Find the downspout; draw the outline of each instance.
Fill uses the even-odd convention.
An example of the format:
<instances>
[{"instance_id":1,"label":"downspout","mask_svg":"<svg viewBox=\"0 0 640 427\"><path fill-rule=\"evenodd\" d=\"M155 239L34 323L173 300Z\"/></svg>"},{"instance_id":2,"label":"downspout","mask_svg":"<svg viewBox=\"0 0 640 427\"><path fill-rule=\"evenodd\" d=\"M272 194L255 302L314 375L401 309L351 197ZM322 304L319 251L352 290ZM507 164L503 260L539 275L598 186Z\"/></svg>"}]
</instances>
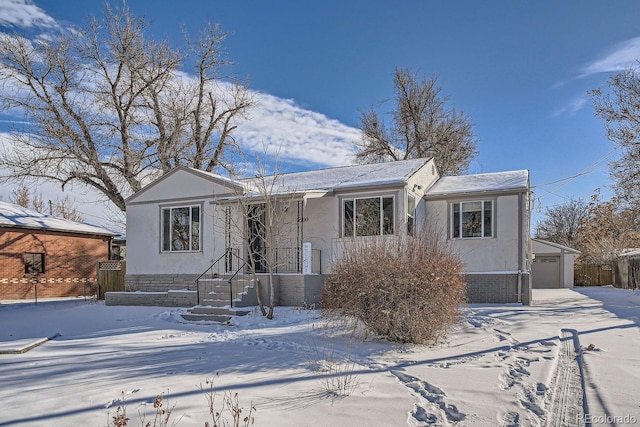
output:
<instances>
[{"instance_id":1,"label":"downspout","mask_svg":"<svg viewBox=\"0 0 640 427\"><path fill-rule=\"evenodd\" d=\"M524 210L523 193L519 193L518 225L519 232L518 233L518 265L517 288L517 303L522 303L522 284L523 262L524 258L523 249L524 235L523 237L524 223L523 212Z\"/></svg>"}]
</instances>

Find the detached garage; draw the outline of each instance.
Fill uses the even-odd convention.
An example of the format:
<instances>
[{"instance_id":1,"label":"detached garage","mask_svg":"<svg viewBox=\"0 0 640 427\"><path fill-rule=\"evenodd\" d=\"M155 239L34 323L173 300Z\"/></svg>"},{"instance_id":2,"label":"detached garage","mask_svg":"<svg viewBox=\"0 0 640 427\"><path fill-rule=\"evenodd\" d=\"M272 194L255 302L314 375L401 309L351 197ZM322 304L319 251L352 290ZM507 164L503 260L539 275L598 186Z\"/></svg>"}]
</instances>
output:
<instances>
[{"instance_id":1,"label":"detached garage","mask_svg":"<svg viewBox=\"0 0 640 427\"><path fill-rule=\"evenodd\" d=\"M539 239L532 239L532 250L534 257L532 267L532 285L534 289L543 289L572 288L574 283L574 263L580 252L574 249L555 243Z\"/></svg>"}]
</instances>

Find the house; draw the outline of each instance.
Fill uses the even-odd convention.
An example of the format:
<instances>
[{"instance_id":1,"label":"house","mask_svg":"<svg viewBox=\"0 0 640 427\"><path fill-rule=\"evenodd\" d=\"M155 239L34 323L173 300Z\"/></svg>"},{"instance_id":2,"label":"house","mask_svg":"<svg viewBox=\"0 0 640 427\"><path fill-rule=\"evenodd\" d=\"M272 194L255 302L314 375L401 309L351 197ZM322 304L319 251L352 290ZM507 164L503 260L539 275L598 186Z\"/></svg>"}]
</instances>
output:
<instances>
[{"instance_id":1,"label":"house","mask_svg":"<svg viewBox=\"0 0 640 427\"><path fill-rule=\"evenodd\" d=\"M110 242L116 234L103 228L46 215L11 203L0 202L0 300L89 295L96 295L96 263L110 258Z\"/></svg>"},{"instance_id":2,"label":"house","mask_svg":"<svg viewBox=\"0 0 640 427\"><path fill-rule=\"evenodd\" d=\"M574 285L574 267L575 261L580 254L580 251L566 246L544 240L534 238L532 241L532 248L534 256L532 267L532 285L533 289L545 289L572 288Z\"/></svg>"},{"instance_id":3,"label":"house","mask_svg":"<svg viewBox=\"0 0 640 427\"><path fill-rule=\"evenodd\" d=\"M529 184L528 171L440 178L432 159L413 159L395 162L349 166L284 174L273 177L234 180L211 173L185 167L178 167L127 199L127 259L126 290L152 292L195 292L199 285L198 278L215 265L223 273L235 273L249 257L255 262L257 273L264 273L268 268L263 258L246 255L263 253L267 240L276 255L277 299L280 305L302 305L316 302L326 274L330 274L332 262L345 244L364 237L390 238L411 232L424 220L436 220L467 264L471 301L528 303L530 299ZM278 213L277 232L265 237L265 214L239 214L241 203L248 203L248 208L265 205L264 192L265 188L276 204L274 212ZM197 300L185 296L185 306ZM469 226L469 220L480 222Z\"/></svg>"}]
</instances>

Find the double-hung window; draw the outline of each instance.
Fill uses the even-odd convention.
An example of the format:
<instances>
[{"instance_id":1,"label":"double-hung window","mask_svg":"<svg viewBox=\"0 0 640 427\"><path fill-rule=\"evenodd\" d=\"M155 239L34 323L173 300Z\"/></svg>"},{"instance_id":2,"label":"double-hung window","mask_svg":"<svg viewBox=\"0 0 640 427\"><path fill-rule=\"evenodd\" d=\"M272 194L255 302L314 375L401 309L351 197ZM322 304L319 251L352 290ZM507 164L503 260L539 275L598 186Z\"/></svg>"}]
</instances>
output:
<instances>
[{"instance_id":1,"label":"double-hung window","mask_svg":"<svg viewBox=\"0 0 640 427\"><path fill-rule=\"evenodd\" d=\"M394 208L394 198L391 196L382 196L378 197L343 199L343 237L367 236L388 235L394 234L395 215Z\"/></svg>"},{"instance_id":2,"label":"double-hung window","mask_svg":"<svg viewBox=\"0 0 640 427\"><path fill-rule=\"evenodd\" d=\"M162 208L161 218L162 226L162 252L175 252L196 251L200 251L200 206L195 205L193 206L170 207Z\"/></svg>"},{"instance_id":3,"label":"double-hung window","mask_svg":"<svg viewBox=\"0 0 640 427\"><path fill-rule=\"evenodd\" d=\"M493 201L489 200L481 201L457 202L452 204L452 218L451 222L452 226L451 234L452 238L488 238L493 236Z\"/></svg>"}]
</instances>

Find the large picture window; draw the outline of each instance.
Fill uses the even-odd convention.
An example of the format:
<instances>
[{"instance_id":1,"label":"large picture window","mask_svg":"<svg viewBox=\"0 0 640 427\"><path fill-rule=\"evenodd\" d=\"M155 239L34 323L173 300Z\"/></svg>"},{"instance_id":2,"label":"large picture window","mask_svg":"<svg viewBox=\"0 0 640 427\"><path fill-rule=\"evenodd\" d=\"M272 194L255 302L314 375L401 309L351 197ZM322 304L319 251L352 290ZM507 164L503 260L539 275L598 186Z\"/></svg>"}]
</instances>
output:
<instances>
[{"instance_id":1,"label":"large picture window","mask_svg":"<svg viewBox=\"0 0 640 427\"><path fill-rule=\"evenodd\" d=\"M394 208L394 198L390 197L375 197L347 199L343 200L343 237L365 236L388 235L394 234L395 215Z\"/></svg>"},{"instance_id":2,"label":"large picture window","mask_svg":"<svg viewBox=\"0 0 640 427\"><path fill-rule=\"evenodd\" d=\"M180 207L162 208L162 251L170 252L191 251L200 251L200 206L187 206L185 207Z\"/></svg>"},{"instance_id":3,"label":"large picture window","mask_svg":"<svg viewBox=\"0 0 640 427\"><path fill-rule=\"evenodd\" d=\"M493 201L473 201L471 202L458 202L452 204L452 238L487 238L493 236Z\"/></svg>"}]
</instances>

